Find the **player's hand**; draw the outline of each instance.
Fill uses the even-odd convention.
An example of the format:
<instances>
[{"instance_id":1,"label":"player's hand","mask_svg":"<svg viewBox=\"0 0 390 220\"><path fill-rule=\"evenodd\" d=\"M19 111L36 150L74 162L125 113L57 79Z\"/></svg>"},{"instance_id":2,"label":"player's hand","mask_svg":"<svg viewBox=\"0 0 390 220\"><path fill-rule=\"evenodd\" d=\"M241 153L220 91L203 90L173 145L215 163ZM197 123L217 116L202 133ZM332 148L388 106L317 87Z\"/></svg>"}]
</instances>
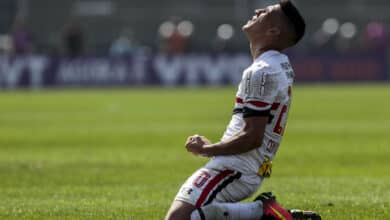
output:
<instances>
[{"instance_id":1,"label":"player's hand","mask_svg":"<svg viewBox=\"0 0 390 220\"><path fill-rule=\"evenodd\" d=\"M204 142L206 144L211 144L211 141L206 138L205 136L201 136L197 134L190 136L187 138L186 145L191 142L198 141L196 140Z\"/></svg>"},{"instance_id":2,"label":"player's hand","mask_svg":"<svg viewBox=\"0 0 390 220\"><path fill-rule=\"evenodd\" d=\"M211 144L211 140L210 142L206 137L198 135L192 135L194 136L189 136L186 141L185 146L188 152L190 152L197 156L206 156L203 151L205 145Z\"/></svg>"}]
</instances>

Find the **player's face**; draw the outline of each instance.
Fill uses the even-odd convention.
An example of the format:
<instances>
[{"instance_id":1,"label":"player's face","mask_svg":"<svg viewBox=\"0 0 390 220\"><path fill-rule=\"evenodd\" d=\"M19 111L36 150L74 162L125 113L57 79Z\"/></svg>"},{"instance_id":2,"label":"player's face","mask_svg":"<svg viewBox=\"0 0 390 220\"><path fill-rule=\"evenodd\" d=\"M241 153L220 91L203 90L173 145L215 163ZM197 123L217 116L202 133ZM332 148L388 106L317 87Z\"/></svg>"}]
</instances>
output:
<instances>
[{"instance_id":1,"label":"player's face","mask_svg":"<svg viewBox=\"0 0 390 220\"><path fill-rule=\"evenodd\" d=\"M257 9L256 8L255 13L250 21L249 19L248 22L242 27L243 31L248 33L253 32L262 33L260 32L264 32L268 29L266 28L272 27L275 19L275 16L279 16L278 12L281 10L280 6L281 5L277 4L276 5L272 5L265 8Z\"/></svg>"}]
</instances>

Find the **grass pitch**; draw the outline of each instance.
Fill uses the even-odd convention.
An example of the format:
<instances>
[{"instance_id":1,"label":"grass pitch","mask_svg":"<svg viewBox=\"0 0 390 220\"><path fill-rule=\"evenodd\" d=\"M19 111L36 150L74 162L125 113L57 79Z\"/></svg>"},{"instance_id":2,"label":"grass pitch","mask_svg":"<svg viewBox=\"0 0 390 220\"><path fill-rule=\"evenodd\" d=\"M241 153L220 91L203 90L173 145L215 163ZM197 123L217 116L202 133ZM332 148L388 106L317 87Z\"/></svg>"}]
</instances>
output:
<instances>
[{"instance_id":1,"label":"grass pitch","mask_svg":"<svg viewBox=\"0 0 390 220\"><path fill-rule=\"evenodd\" d=\"M236 88L165 89L152 88L120 90L84 90L25 92L0 92L0 219L149 219L162 219L178 189L188 176L205 163L205 159L193 157L184 150L183 143L188 135L198 133L217 141L221 136L230 118ZM260 191L273 191L285 207L319 210L325 220L368 219L390 219L390 85L358 85L352 86L336 85L332 86L299 86L295 87L292 107L284 139L275 161L273 176L265 182Z\"/></svg>"}]
</instances>

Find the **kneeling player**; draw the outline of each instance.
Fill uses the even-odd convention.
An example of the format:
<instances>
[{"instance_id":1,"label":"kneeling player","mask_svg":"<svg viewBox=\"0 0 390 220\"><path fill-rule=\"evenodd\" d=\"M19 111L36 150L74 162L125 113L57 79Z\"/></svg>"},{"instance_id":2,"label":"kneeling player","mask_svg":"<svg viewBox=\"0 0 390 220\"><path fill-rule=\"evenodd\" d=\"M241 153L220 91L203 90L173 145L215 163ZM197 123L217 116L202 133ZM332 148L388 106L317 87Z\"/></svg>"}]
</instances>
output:
<instances>
[{"instance_id":1,"label":"kneeling player","mask_svg":"<svg viewBox=\"0 0 390 220\"><path fill-rule=\"evenodd\" d=\"M262 184L264 178L271 174L271 163L279 147L286 122L290 104L294 73L287 56L280 52L298 43L305 33L305 22L295 6L290 1L282 1L281 3L262 9L256 10L254 16L242 28L246 34L250 44L250 48L254 61L252 65L245 70L237 91L235 106L232 118L220 142L212 144L207 138L198 135L190 136L186 143L187 150L195 155L213 158L205 166L193 174L184 184L179 191L166 216L166 220L227 219L241 220L260 219L293 219L293 215L303 219L308 216L308 212L295 211L291 213L281 207L270 193L263 193L252 203L238 203L254 194Z\"/></svg>"}]
</instances>

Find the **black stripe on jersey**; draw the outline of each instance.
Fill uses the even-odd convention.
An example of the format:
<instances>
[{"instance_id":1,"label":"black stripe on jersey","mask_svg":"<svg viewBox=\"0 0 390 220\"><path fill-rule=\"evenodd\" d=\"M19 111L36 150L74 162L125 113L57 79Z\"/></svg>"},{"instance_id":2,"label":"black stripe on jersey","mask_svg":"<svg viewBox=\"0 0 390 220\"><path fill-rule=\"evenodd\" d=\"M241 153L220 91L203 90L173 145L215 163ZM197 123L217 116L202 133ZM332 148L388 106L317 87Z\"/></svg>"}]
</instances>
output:
<instances>
[{"instance_id":1,"label":"black stripe on jersey","mask_svg":"<svg viewBox=\"0 0 390 220\"><path fill-rule=\"evenodd\" d=\"M274 115L270 114L268 122L269 125L273 120L274 118Z\"/></svg>"},{"instance_id":2,"label":"black stripe on jersey","mask_svg":"<svg viewBox=\"0 0 390 220\"><path fill-rule=\"evenodd\" d=\"M241 108L236 108L233 110L233 114L236 114L243 113L243 109Z\"/></svg>"},{"instance_id":3,"label":"black stripe on jersey","mask_svg":"<svg viewBox=\"0 0 390 220\"><path fill-rule=\"evenodd\" d=\"M243 116L244 118L253 117L259 117L270 116L270 109L266 110L260 110L262 111L256 110L254 110L247 107L244 107L243 112Z\"/></svg>"},{"instance_id":4,"label":"black stripe on jersey","mask_svg":"<svg viewBox=\"0 0 390 220\"><path fill-rule=\"evenodd\" d=\"M202 209L200 208L197 209L197 210L201 219L202 220L206 220L205 214L204 213Z\"/></svg>"},{"instance_id":5,"label":"black stripe on jersey","mask_svg":"<svg viewBox=\"0 0 390 220\"><path fill-rule=\"evenodd\" d=\"M204 206L205 206L211 203L216 197L219 192L220 192L236 179L238 179L240 178L242 174L239 172L235 172L237 173L233 175L228 178L214 190L207 200L203 205Z\"/></svg>"}]
</instances>

